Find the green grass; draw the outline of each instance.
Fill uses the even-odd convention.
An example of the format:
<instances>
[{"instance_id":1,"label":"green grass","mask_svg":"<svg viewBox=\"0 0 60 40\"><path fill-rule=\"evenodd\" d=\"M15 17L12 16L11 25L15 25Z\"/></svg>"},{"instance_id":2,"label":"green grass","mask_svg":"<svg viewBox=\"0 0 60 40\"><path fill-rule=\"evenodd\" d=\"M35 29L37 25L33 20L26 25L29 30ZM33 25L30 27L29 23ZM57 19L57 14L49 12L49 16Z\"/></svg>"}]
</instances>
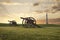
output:
<instances>
[{"instance_id":1,"label":"green grass","mask_svg":"<svg viewBox=\"0 0 60 40\"><path fill-rule=\"evenodd\" d=\"M37 24L41 27L43 28L25 28L21 25L23 24L19 24L16 26L12 26L8 24L6 24L0 23L0 40L60 40L60 25L52 24L47 24L49 25L43 24Z\"/></svg>"},{"instance_id":2,"label":"green grass","mask_svg":"<svg viewBox=\"0 0 60 40\"><path fill-rule=\"evenodd\" d=\"M60 24L39 24L40 26L45 27L60 27Z\"/></svg>"},{"instance_id":3,"label":"green grass","mask_svg":"<svg viewBox=\"0 0 60 40\"><path fill-rule=\"evenodd\" d=\"M56 24L36 24L42 27L53 27L51 26L56 27L60 27L60 25ZM4 23L0 23L0 27L12 27L14 26ZM23 25L21 24L16 24L18 25L13 27L21 27Z\"/></svg>"},{"instance_id":4,"label":"green grass","mask_svg":"<svg viewBox=\"0 0 60 40\"><path fill-rule=\"evenodd\" d=\"M2 26L4 27L0 27L0 40L60 40L60 27L49 27L37 28L29 28L17 27L12 27L8 26L10 27L6 27Z\"/></svg>"}]
</instances>

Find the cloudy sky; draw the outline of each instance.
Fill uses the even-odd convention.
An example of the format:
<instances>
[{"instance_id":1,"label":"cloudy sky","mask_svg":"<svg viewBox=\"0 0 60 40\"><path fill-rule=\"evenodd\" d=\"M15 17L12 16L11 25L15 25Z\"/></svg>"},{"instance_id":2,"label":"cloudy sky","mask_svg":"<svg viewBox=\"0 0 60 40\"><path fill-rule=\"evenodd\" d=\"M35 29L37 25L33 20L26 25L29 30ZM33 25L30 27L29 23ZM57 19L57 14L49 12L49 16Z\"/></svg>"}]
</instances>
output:
<instances>
[{"instance_id":1,"label":"cloudy sky","mask_svg":"<svg viewBox=\"0 0 60 40\"><path fill-rule=\"evenodd\" d=\"M19 17L34 17L37 20L45 19L45 16L46 14L45 14L46 13L45 10L47 10L48 9L49 11L47 12L48 13L49 19L56 19L56 18L60 18L60 11L56 11L57 9L54 9L52 8L53 6L57 6L60 3L60 1L58 0L57 2L56 0L0 0L0 23L5 23L8 22L8 20L16 20L18 23L21 23L21 19ZM34 3L39 3L39 5L38 6L33 6ZM56 11L55 13L52 13L52 11ZM51 10L53 10L51 11ZM60 10L60 9L59 9Z\"/></svg>"}]
</instances>

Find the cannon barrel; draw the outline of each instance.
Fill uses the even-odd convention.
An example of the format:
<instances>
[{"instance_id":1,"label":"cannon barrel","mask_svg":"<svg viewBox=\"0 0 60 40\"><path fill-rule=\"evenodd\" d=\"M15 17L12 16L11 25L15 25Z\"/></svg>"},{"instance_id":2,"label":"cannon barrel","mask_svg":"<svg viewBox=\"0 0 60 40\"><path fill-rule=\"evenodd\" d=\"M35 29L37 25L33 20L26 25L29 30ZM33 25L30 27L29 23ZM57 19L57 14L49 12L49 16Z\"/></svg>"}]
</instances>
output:
<instances>
[{"instance_id":1,"label":"cannon barrel","mask_svg":"<svg viewBox=\"0 0 60 40\"><path fill-rule=\"evenodd\" d=\"M20 17L21 19L26 20L28 19L26 18Z\"/></svg>"},{"instance_id":2,"label":"cannon barrel","mask_svg":"<svg viewBox=\"0 0 60 40\"><path fill-rule=\"evenodd\" d=\"M20 17L21 19L25 19L26 18Z\"/></svg>"},{"instance_id":3,"label":"cannon barrel","mask_svg":"<svg viewBox=\"0 0 60 40\"><path fill-rule=\"evenodd\" d=\"M11 21L7 20L9 21L7 22L13 22Z\"/></svg>"}]
</instances>

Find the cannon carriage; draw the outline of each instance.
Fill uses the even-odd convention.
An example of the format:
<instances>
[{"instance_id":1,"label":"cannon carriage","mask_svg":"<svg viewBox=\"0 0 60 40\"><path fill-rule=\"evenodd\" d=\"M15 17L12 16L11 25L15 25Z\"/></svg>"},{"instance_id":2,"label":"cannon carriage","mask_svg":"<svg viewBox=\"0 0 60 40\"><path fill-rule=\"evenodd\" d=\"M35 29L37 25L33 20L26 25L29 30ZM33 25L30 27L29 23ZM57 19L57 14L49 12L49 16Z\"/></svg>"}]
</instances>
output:
<instances>
[{"instance_id":1,"label":"cannon carriage","mask_svg":"<svg viewBox=\"0 0 60 40\"><path fill-rule=\"evenodd\" d=\"M36 20L32 17L25 17L27 18L19 17L24 20L22 20L22 25L26 27L36 27L33 25L36 25Z\"/></svg>"},{"instance_id":2,"label":"cannon carriage","mask_svg":"<svg viewBox=\"0 0 60 40\"><path fill-rule=\"evenodd\" d=\"M16 26L17 24L18 23L14 20L10 21L8 19L9 24L12 25Z\"/></svg>"}]
</instances>

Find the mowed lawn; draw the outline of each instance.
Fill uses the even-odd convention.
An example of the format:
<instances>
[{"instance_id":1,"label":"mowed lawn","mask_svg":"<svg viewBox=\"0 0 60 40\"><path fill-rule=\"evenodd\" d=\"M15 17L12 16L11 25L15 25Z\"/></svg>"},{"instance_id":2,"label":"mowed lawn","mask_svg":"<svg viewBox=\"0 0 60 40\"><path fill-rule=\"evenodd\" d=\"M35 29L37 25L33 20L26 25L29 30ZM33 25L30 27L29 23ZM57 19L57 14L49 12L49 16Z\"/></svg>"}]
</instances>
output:
<instances>
[{"instance_id":1,"label":"mowed lawn","mask_svg":"<svg viewBox=\"0 0 60 40\"><path fill-rule=\"evenodd\" d=\"M49 27L37 28L28 28L16 27L0 27L0 40L60 40L60 27Z\"/></svg>"}]
</instances>

